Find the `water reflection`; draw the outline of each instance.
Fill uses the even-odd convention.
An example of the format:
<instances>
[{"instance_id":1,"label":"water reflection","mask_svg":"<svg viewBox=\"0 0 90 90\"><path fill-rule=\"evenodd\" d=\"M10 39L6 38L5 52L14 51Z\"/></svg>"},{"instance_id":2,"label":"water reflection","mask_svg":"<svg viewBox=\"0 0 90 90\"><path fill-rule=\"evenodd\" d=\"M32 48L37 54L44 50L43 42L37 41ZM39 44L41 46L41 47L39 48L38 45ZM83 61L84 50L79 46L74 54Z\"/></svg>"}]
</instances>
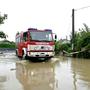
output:
<instances>
[{"instance_id":1,"label":"water reflection","mask_svg":"<svg viewBox=\"0 0 90 90\"><path fill-rule=\"evenodd\" d=\"M76 60L72 60L71 65L72 72L73 74L74 84L76 89L74 90L80 90L78 89L83 90L90 90L90 69L89 71L90 67L90 60L85 59L87 60L83 59L74 59Z\"/></svg>"},{"instance_id":2,"label":"water reflection","mask_svg":"<svg viewBox=\"0 0 90 90\"><path fill-rule=\"evenodd\" d=\"M50 62L43 63L39 62L41 63L17 63L16 66L16 76L19 81L22 85L24 89L25 90L90 90L90 70L89 72L90 66L90 61L88 60L77 59L65 57L55 57L57 58L53 58Z\"/></svg>"},{"instance_id":3,"label":"water reflection","mask_svg":"<svg viewBox=\"0 0 90 90\"><path fill-rule=\"evenodd\" d=\"M7 81L7 77L5 76L0 76L0 90L4 90L4 86L3 83Z\"/></svg>"},{"instance_id":4,"label":"water reflection","mask_svg":"<svg viewBox=\"0 0 90 90\"><path fill-rule=\"evenodd\" d=\"M57 81L57 87L55 87L55 90L67 90L68 87L68 90L90 90L90 69L89 71L90 67L90 60L85 59L81 59L66 57L57 57L59 58L59 62L56 64L55 65L55 78L56 80L54 81Z\"/></svg>"},{"instance_id":5,"label":"water reflection","mask_svg":"<svg viewBox=\"0 0 90 90\"><path fill-rule=\"evenodd\" d=\"M19 81L23 86L24 90L54 90L55 78L54 68L52 63L46 62L48 63L16 63L16 76Z\"/></svg>"}]
</instances>

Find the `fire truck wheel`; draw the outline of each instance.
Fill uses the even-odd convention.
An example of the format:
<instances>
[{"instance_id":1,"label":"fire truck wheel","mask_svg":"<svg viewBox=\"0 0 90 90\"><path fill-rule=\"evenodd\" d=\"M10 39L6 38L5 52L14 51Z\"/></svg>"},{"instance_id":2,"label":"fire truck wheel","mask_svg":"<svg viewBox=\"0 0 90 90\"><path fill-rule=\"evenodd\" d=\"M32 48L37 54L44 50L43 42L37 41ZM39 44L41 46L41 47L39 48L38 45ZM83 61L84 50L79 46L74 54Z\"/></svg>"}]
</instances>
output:
<instances>
[{"instance_id":1,"label":"fire truck wheel","mask_svg":"<svg viewBox=\"0 0 90 90\"><path fill-rule=\"evenodd\" d=\"M24 49L22 52L22 58L24 59L28 59L28 56L24 53Z\"/></svg>"},{"instance_id":2,"label":"fire truck wheel","mask_svg":"<svg viewBox=\"0 0 90 90\"><path fill-rule=\"evenodd\" d=\"M25 59L28 59L29 58L26 53Z\"/></svg>"},{"instance_id":3,"label":"fire truck wheel","mask_svg":"<svg viewBox=\"0 0 90 90\"><path fill-rule=\"evenodd\" d=\"M17 55L17 49L16 51L16 57Z\"/></svg>"},{"instance_id":4,"label":"fire truck wheel","mask_svg":"<svg viewBox=\"0 0 90 90\"><path fill-rule=\"evenodd\" d=\"M24 50L22 50L22 56L20 57L24 58Z\"/></svg>"},{"instance_id":5,"label":"fire truck wheel","mask_svg":"<svg viewBox=\"0 0 90 90\"><path fill-rule=\"evenodd\" d=\"M45 58L45 61L47 61L51 60L52 57L49 57Z\"/></svg>"}]
</instances>

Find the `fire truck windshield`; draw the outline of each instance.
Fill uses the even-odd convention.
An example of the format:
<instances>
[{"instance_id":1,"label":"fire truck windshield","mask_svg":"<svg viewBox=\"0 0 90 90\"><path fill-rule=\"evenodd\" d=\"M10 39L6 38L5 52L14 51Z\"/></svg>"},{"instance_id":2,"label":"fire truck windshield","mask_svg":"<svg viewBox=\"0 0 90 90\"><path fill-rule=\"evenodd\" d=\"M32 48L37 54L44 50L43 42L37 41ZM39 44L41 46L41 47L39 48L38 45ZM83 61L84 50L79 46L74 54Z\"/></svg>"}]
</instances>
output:
<instances>
[{"instance_id":1,"label":"fire truck windshield","mask_svg":"<svg viewBox=\"0 0 90 90\"><path fill-rule=\"evenodd\" d=\"M30 31L30 36L31 40L40 41L52 41L53 40L52 33L51 31Z\"/></svg>"}]
</instances>

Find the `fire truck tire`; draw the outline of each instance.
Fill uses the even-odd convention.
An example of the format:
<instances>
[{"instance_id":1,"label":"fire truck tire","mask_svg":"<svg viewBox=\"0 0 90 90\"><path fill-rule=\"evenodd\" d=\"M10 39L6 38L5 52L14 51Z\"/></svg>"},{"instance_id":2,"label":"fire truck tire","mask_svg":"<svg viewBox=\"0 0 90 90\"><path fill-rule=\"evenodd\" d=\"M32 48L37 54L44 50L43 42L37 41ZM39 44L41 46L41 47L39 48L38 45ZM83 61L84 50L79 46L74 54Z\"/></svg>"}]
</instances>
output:
<instances>
[{"instance_id":1,"label":"fire truck tire","mask_svg":"<svg viewBox=\"0 0 90 90\"><path fill-rule=\"evenodd\" d=\"M24 59L28 59L27 53L26 55L23 49L22 54L22 58Z\"/></svg>"},{"instance_id":2,"label":"fire truck tire","mask_svg":"<svg viewBox=\"0 0 90 90\"><path fill-rule=\"evenodd\" d=\"M29 58L26 53L25 59L28 59Z\"/></svg>"},{"instance_id":3,"label":"fire truck tire","mask_svg":"<svg viewBox=\"0 0 90 90\"><path fill-rule=\"evenodd\" d=\"M16 57L17 55L17 49L16 51Z\"/></svg>"},{"instance_id":4,"label":"fire truck tire","mask_svg":"<svg viewBox=\"0 0 90 90\"><path fill-rule=\"evenodd\" d=\"M24 58L24 50L22 50L22 56L20 57Z\"/></svg>"},{"instance_id":5,"label":"fire truck tire","mask_svg":"<svg viewBox=\"0 0 90 90\"><path fill-rule=\"evenodd\" d=\"M20 58L22 57L18 55L18 50L16 50L16 56Z\"/></svg>"},{"instance_id":6,"label":"fire truck tire","mask_svg":"<svg viewBox=\"0 0 90 90\"><path fill-rule=\"evenodd\" d=\"M48 61L53 57L48 57L44 59L46 60L44 61Z\"/></svg>"}]
</instances>

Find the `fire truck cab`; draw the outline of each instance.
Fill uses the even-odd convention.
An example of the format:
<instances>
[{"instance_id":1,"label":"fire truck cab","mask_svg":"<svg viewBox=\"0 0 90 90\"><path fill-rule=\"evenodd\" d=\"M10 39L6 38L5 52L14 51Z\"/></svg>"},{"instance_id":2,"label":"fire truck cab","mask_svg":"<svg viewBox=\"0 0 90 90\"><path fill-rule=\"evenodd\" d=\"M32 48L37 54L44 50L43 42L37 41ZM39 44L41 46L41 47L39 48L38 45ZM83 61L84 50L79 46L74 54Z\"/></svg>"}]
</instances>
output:
<instances>
[{"instance_id":1,"label":"fire truck cab","mask_svg":"<svg viewBox=\"0 0 90 90\"><path fill-rule=\"evenodd\" d=\"M15 38L16 42L16 55L23 58L24 57L28 57L43 58L50 58L54 56L55 52L54 53L55 46L55 42L54 42L52 30L47 29L43 30L38 30L34 28L29 28L27 31L19 33L17 33Z\"/></svg>"}]
</instances>

